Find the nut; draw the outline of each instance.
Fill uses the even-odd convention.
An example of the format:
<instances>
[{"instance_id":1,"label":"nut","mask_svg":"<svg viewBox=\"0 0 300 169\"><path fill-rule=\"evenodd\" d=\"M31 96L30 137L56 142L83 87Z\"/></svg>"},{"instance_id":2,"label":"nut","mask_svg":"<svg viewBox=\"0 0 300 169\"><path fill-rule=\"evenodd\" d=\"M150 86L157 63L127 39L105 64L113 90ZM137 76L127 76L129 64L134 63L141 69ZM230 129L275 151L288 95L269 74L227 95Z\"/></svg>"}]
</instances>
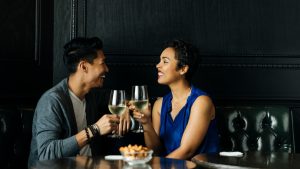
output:
<instances>
[{"instance_id":1,"label":"nut","mask_svg":"<svg viewBox=\"0 0 300 169\"><path fill-rule=\"evenodd\" d=\"M124 156L124 157L132 159L142 159L148 156L148 151L150 150L146 147L141 146L143 145L135 145L133 146L129 144L128 146L120 147L119 150Z\"/></svg>"}]
</instances>

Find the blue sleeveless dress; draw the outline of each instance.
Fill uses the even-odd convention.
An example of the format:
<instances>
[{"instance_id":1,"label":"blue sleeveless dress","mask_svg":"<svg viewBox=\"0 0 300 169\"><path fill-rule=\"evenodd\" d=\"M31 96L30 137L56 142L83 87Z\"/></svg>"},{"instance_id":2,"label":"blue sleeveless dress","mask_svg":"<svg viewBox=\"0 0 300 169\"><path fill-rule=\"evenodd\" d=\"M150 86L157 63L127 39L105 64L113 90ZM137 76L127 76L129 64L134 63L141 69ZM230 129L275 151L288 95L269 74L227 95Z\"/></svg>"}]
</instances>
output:
<instances>
[{"instance_id":1,"label":"blue sleeveless dress","mask_svg":"<svg viewBox=\"0 0 300 169\"><path fill-rule=\"evenodd\" d=\"M173 121L170 113L172 109L172 103L171 105L172 98L172 94L171 92L163 97L163 99L160 117L160 139L164 145L165 151L160 155L165 156L167 155L179 147L180 145L183 134L188 122L190 115L191 108L193 104L197 97L203 95L207 95L206 93L192 85L191 93L187 100L186 104L183 107ZM219 140L216 120L215 118L210 122L208 130L205 137L197 150L194 155L201 153L217 153L219 150Z\"/></svg>"}]
</instances>

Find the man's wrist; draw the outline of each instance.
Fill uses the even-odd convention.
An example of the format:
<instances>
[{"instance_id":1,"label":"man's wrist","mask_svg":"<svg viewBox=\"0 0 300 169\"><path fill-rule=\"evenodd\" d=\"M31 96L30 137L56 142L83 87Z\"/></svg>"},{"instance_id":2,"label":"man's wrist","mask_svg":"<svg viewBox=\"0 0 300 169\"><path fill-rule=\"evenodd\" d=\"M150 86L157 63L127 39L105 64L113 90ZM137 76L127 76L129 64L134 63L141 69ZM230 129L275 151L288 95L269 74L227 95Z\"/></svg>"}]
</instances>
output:
<instances>
[{"instance_id":1,"label":"man's wrist","mask_svg":"<svg viewBox=\"0 0 300 169\"><path fill-rule=\"evenodd\" d=\"M99 126L95 123L95 124L92 125L95 130L97 131L98 135L102 136L101 135L101 131Z\"/></svg>"}]
</instances>

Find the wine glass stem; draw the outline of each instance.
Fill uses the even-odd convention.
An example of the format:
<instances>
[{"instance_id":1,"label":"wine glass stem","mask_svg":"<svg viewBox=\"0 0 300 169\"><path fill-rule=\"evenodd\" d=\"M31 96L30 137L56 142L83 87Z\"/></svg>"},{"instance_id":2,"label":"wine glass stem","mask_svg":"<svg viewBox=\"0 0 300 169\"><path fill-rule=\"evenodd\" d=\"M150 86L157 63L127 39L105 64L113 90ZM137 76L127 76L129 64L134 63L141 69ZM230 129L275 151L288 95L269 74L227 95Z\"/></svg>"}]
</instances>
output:
<instances>
[{"instance_id":1,"label":"wine glass stem","mask_svg":"<svg viewBox=\"0 0 300 169\"><path fill-rule=\"evenodd\" d=\"M138 132L143 132L143 130L141 122L139 122Z\"/></svg>"}]
</instances>

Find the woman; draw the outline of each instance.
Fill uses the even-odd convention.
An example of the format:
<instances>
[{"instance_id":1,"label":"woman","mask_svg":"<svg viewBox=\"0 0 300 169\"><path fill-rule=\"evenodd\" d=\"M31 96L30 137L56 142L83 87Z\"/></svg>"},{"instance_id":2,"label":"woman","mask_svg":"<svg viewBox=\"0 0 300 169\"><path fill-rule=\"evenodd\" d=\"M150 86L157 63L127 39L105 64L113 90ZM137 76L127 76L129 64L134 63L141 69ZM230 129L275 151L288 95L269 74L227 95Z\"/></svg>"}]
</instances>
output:
<instances>
[{"instance_id":1,"label":"woman","mask_svg":"<svg viewBox=\"0 0 300 169\"><path fill-rule=\"evenodd\" d=\"M169 158L188 159L199 153L214 153L218 152L219 143L215 117L215 108L209 96L204 92L191 84L192 75L195 73L198 65L198 53L196 48L186 42L179 40L174 40L167 43L160 57L160 61L157 65L158 75L158 83L164 85L168 85L171 91L170 93L159 99L154 103L152 115L149 108L140 112L132 106L131 107L134 111L134 117L143 124L145 144L156 152Z\"/></svg>"}]
</instances>

